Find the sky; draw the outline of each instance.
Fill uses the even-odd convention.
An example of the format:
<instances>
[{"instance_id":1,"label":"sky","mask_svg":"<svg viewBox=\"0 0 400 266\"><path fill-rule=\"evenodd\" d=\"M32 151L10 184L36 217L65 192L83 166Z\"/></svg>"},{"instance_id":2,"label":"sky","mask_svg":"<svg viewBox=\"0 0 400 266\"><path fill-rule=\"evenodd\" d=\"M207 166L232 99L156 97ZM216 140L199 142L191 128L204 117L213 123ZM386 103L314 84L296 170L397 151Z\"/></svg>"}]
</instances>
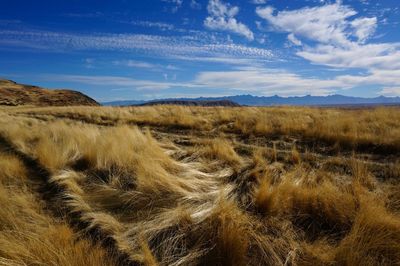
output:
<instances>
[{"instance_id":1,"label":"sky","mask_svg":"<svg viewBox=\"0 0 400 266\"><path fill-rule=\"evenodd\" d=\"M0 0L0 77L27 84L32 84L50 88L65 88L79 90L101 102L123 100L145 100L163 98L240 95L273 96L331 95L336 94L365 97L390 96L400 96L400 0L287 0L109 0Z\"/></svg>"}]
</instances>

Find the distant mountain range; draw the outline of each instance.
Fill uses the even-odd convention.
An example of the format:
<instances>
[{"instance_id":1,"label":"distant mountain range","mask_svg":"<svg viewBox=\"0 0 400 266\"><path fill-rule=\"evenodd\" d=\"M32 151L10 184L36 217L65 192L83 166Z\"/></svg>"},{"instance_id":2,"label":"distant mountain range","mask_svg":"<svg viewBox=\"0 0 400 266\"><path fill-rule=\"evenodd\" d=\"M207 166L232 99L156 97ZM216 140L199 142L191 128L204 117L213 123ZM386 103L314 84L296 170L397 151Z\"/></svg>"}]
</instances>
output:
<instances>
[{"instance_id":1,"label":"distant mountain range","mask_svg":"<svg viewBox=\"0 0 400 266\"><path fill-rule=\"evenodd\" d=\"M350 106L375 105L400 105L400 97L387 97L381 96L373 98L367 98L338 95L320 96L312 96L310 95L298 97L281 97L276 95L268 97L263 96L241 95L235 96L213 97L185 98L176 98L160 99L148 101L133 100L105 102L101 105L110 106L152 105L163 105L167 104L195 106L272 106L283 105L306 106L329 106L346 105ZM77 91L67 90L51 90L35 86L19 84L13 81L4 79L0 79L0 105L9 105L13 106L18 105L55 106L72 105L99 105L96 101L86 95Z\"/></svg>"},{"instance_id":2,"label":"distant mountain range","mask_svg":"<svg viewBox=\"0 0 400 266\"><path fill-rule=\"evenodd\" d=\"M203 106L207 107L218 106L224 106L237 107L241 105L239 104L229 100L159 100L157 101L152 101L141 104L141 106L145 106L164 105L174 105L195 106Z\"/></svg>"},{"instance_id":3,"label":"distant mountain range","mask_svg":"<svg viewBox=\"0 0 400 266\"><path fill-rule=\"evenodd\" d=\"M312 96L310 95L298 97L281 97L276 95L268 97L262 96L243 95L219 97L180 98L168 99L161 99L149 101L122 101L106 102L101 104L108 106L120 106L139 105L155 103L162 104L162 102L178 102L189 101L193 102L206 101L230 101L240 105L255 106L269 106L284 105L307 106L323 106L346 105L395 105L400 104L400 97L387 97L381 96L373 98L368 98L345 96L335 94L337 95L321 96Z\"/></svg>"}]
</instances>

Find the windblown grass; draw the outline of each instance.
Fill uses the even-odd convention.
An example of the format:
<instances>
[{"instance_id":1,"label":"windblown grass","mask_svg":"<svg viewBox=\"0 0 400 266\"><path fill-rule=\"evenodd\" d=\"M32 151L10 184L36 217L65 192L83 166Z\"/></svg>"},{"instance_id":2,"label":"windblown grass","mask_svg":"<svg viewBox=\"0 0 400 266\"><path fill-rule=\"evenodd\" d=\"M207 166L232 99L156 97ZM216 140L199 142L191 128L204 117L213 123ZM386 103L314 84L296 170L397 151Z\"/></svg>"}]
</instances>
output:
<instances>
[{"instance_id":1,"label":"windblown grass","mask_svg":"<svg viewBox=\"0 0 400 266\"><path fill-rule=\"evenodd\" d=\"M398 108L383 108L360 110L301 108L212 108L157 106L152 107L106 108L88 107L60 108L2 108L0 121L0 182L0 265L178 265L400 265L400 209L398 173L398 156L400 149L400 113ZM43 187L51 187L50 191L43 191ZM43 169L35 174L32 169Z\"/></svg>"},{"instance_id":2,"label":"windblown grass","mask_svg":"<svg viewBox=\"0 0 400 266\"><path fill-rule=\"evenodd\" d=\"M44 204L31 190L31 186L35 186L28 179L26 170L21 162L13 156L0 154L0 229L0 265L99 265L116 265L116 261L112 258L112 254L107 253L103 248L93 245L90 240L78 239L66 222L49 216L46 212Z\"/></svg>"}]
</instances>

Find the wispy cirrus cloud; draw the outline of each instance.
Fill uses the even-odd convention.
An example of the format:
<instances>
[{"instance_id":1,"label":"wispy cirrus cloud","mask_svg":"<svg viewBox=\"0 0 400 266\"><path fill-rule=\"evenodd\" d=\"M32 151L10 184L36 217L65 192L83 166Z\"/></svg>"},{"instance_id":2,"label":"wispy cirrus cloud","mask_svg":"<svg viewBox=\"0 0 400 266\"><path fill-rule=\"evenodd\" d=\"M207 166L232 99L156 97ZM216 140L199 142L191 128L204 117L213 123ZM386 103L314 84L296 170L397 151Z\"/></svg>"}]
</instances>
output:
<instances>
[{"instance_id":1,"label":"wispy cirrus cloud","mask_svg":"<svg viewBox=\"0 0 400 266\"><path fill-rule=\"evenodd\" d=\"M165 57L172 57L176 58L188 56L196 57L234 58L248 59L267 60L271 59L274 55L271 50L231 43L227 43L225 39L204 33L200 32L196 34L180 36L168 36L137 34L109 34L105 33L93 34L75 34L59 32L41 31L22 31L0 30L0 42L3 48L9 46L13 48L18 47L60 52L64 51L85 50L106 50L124 52L139 51L147 55L153 55Z\"/></svg>"},{"instance_id":2,"label":"wispy cirrus cloud","mask_svg":"<svg viewBox=\"0 0 400 266\"><path fill-rule=\"evenodd\" d=\"M251 3L258 5L266 4L267 2L267 0L250 0Z\"/></svg>"},{"instance_id":3,"label":"wispy cirrus cloud","mask_svg":"<svg viewBox=\"0 0 400 266\"><path fill-rule=\"evenodd\" d=\"M116 60L112 61L113 65L120 66L136 68L145 69L154 71L171 70L180 70L180 68L175 66L171 64L166 65L156 64L150 63L145 61L141 61L129 59L130 60Z\"/></svg>"},{"instance_id":4,"label":"wispy cirrus cloud","mask_svg":"<svg viewBox=\"0 0 400 266\"><path fill-rule=\"evenodd\" d=\"M137 68L154 69L158 68L159 66L159 65L146 62L142 61L132 60L116 60L112 62L114 63L112 64L119 66L124 66Z\"/></svg>"},{"instance_id":5,"label":"wispy cirrus cloud","mask_svg":"<svg viewBox=\"0 0 400 266\"><path fill-rule=\"evenodd\" d=\"M172 5L172 7L170 7L170 11L173 13L176 13L181 7L183 3L183 0L160 0L163 2L168 3Z\"/></svg>"},{"instance_id":6,"label":"wispy cirrus cloud","mask_svg":"<svg viewBox=\"0 0 400 266\"><path fill-rule=\"evenodd\" d=\"M262 65L267 61L264 59L259 60L256 58L244 58L232 57L220 56L222 57L206 56L199 57L191 56L177 56L172 58L174 59L191 62L215 63L227 65L232 66L258 66Z\"/></svg>"},{"instance_id":7,"label":"wispy cirrus cloud","mask_svg":"<svg viewBox=\"0 0 400 266\"><path fill-rule=\"evenodd\" d=\"M145 27L152 28L157 28L163 31L171 30L175 29L175 26L172 24L162 22L144 21L134 21L130 23L133 25Z\"/></svg>"},{"instance_id":8,"label":"wispy cirrus cloud","mask_svg":"<svg viewBox=\"0 0 400 266\"><path fill-rule=\"evenodd\" d=\"M90 19L103 17L105 15L101 12L91 12L87 13L70 13L64 14L64 16L72 18L81 18Z\"/></svg>"},{"instance_id":9,"label":"wispy cirrus cloud","mask_svg":"<svg viewBox=\"0 0 400 266\"><path fill-rule=\"evenodd\" d=\"M45 80L54 81L59 81L73 83L93 85L102 86L110 86L114 88L128 88L139 91L143 90L152 91L163 90L168 89L174 87L187 87L185 88L195 87L196 85L188 83L171 82L161 81L144 80L127 77L115 76L107 76L71 75L53 75L44 75L41 77Z\"/></svg>"}]
</instances>

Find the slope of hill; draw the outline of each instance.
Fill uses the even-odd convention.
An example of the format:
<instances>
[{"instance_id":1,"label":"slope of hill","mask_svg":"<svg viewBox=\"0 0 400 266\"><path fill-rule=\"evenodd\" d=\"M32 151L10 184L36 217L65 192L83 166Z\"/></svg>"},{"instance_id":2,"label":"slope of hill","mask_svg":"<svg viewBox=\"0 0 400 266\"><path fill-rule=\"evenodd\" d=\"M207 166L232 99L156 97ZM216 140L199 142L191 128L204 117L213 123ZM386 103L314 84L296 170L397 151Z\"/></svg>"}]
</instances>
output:
<instances>
[{"instance_id":1,"label":"slope of hill","mask_svg":"<svg viewBox=\"0 0 400 266\"><path fill-rule=\"evenodd\" d=\"M25 85L19 84L13 81L9 80L0 79L0 105L6 105L11 106L24 105L47 106L75 106L82 105L95 106L100 105L95 100L77 91L67 90L51 90L42 88L35 86Z\"/></svg>"},{"instance_id":2,"label":"slope of hill","mask_svg":"<svg viewBox=\"0 0 400 266\"><path fill-rule=\"evenodd\" d=\"M281 97L276 95L268 97L263 96L241 95L235 95L237 96L213 97L185 98L171 99L166 99L154 100L158 102L175 101L194 101L198 102L205 101L230 101L240 105L259 106L291 105L298 106L321 106L344 105L385 105L400 104L400 97L387 97L381 96L373 98L367 98L338 95L320 96L312 96L310 95L298 97ZM144 101L117 101L115 102L102 103L105 105L112 106L143 105Z\"/></svg>"}]
</instances>

